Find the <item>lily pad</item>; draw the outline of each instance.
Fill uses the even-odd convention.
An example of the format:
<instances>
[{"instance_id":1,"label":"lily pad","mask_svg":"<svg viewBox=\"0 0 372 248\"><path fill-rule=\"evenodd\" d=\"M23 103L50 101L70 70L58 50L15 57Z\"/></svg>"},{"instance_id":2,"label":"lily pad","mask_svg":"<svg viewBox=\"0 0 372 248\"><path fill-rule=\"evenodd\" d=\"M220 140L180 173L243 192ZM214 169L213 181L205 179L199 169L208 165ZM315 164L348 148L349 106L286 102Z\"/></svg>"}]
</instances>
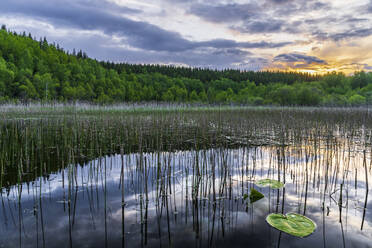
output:
<instances>
[{"instance_id":1,"label":"lily pad","mask_svg":"<svg viewBox=\"0 0 372 248\"><path fill-rule=\"evenodd\" d=\"M250 202L251 203L253 203L265 197L264 196L261 192L260 192L256 190L253 188L251 188L251 191L249 196Z\"/></svg>"},{"instance_id":2,"label":"lily pad","mask_svg":"<svg viewBox=\"0 0 372 248\"><path fill-rule=\"evenodd\" d=\"M266 187L270 186L273 189L279 189L284 187L284 184L281 182L276 180L270 179L263 179L256 181L256 183L255 184L261 187Z\"/></svg>"},{"instance_id":3,"label":"lily pad","mask_svg":"<svg viewBox=\"0 0 372 248\"><path fill-rule=\"evenodd\" d=\"M277 214L271 213L273 214L269 214L266 218L267 223L271 225L273 227L279 230L294 236L303 238L304 237L308 236L314 232L316 228L316 224L310 219L302 215L294 213L288 213L285 215L281 214Z\"/></svg>"}]
</instances>

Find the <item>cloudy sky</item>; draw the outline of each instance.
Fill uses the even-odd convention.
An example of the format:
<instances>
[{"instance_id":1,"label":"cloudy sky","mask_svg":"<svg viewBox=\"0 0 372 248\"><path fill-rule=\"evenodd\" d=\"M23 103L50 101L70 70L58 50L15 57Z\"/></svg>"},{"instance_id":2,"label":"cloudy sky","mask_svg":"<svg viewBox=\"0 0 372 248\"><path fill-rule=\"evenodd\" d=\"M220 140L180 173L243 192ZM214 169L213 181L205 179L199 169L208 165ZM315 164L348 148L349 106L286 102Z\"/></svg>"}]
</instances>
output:
<instances>
[{"instance_id":1,"label":"cloudy sky","mask_svg":"<svg viewBox=\"0 0 372 248\"><path fill-rule=\"evenodd\" d=\"M57 43L69 51L74 48L86 51L89 56L101 60L136 63L155 63L216 68L234 68L248 70L257 70L276 69L315 72L342 71L348 74L356 70L372 70L372 0L209 0L34 0L0 0L0 23L17 32L31 32L34 37L47 37L48 41Z\"/></svg>"}]
</instances>

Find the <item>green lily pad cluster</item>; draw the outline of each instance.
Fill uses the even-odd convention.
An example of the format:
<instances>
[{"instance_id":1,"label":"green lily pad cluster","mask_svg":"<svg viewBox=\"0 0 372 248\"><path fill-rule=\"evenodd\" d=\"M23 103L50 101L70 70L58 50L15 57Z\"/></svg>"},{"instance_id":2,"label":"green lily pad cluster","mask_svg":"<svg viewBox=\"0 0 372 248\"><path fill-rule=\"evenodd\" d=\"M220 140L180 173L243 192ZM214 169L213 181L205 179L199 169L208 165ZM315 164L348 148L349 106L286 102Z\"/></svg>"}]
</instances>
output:
<instances>
[{"instance_id":1,"label":"green lily pad cluster","mask_svg":"<svg viewBox=\"0 0 372 248\"><path fill-rule=\"evenodd\" d=\"M270 225L278 230L294 236L302 238L308 236L313 233L316 229L316 224L310 219L302 215L294 213L287 213L286 215L273 213L266 216L266 222ZM271 179L262 179L255 182L256 185L260 187L270 187L273 189L279 189L284 187L283 183L279 181ZM260 192L253 188L252 188L249 196L246 193L243 197L245 201L249 197L251 203L253 203L265 197L261 192Z\"/></svg>"},{"instance_id":2,"label":"green lily pad cluster","mask_svg":"<svg viewBox=\"0 0 372 248\"><path fill-rule=\"evenodd\" d=\"M284 187L284 184L281 182L276 180L270 179L263 179L255 182L256 185L260 187L268 187L268 186L274 189L278 189ZM253 203L265 197L264 196L261 192L253 188L251 188L251 191L249 196L247 194L244 194L243 199L245 200L249 197L250 201L250 203Z\"/></svg>"}]
</instances>

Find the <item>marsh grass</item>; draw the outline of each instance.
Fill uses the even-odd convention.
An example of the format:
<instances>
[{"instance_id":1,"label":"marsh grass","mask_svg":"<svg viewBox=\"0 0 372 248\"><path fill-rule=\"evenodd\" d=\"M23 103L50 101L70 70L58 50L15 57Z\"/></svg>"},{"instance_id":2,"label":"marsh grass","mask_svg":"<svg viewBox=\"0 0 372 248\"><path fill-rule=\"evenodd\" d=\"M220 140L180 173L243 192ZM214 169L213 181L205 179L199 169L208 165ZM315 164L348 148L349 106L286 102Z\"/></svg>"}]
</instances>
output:
<instances>
[{"instance_id":1,"label":"marsh grass","mask_svg":"<svg viewBox=\"0 0 372 248\"><path fill-rule=\"evenodd\" d=\"M229 147L273 145L286 146L304 143L316 147L320 142L325 140L337 150L338 142L347 142L350 147L357 145L361 149L370 150L372 117L368 109L363 108L351 109L297 108L205 107L166 106L157 107L141 106L129 107L125 106L107 107L79 105L74 111L63 105L52 106L35 105L26 110L26 106L2 106L4 118L0 122L0 152L1 186L8 186L17 182L19 174L24 181L33 179L36 171L42 171L41 176L60 169L68 162L70 154L74 154L74 160L78 165L103 155L119 154L121 148L125 154L135 152L186 150L191 149L205 149L213 147Z\"/></svg>"},{"instance_id":2,"label":"marsh grass","mask_svg":"<svg viewBox=\"0 0 372 248\"><path fill-rule=\"evenodd\" d=\"M19 244L22 244L23 217L21 196L25 194L24 187L32 188L37 235L41 234L40 240L45 247L46 238L43 206L46 188L52 174L61 173L63 193L63 207L68 215L69 242L72 247L79 189L86 191L93 226L97 225L98 194L102 188L105 244L109 243L109 227L108 218L110 210L107 181L116 176L112 171L116 171L119 177L122 244L128 242L125 238L127 226L124 221L128 202L126 198L127 190L133 191L139 213L140 232L142 245L147 245L151 209L155 209L156 220L151 223L158 225L159 231L165 223L167 227L166 241L171 245L174 239L173 226L182 220L187 224L191 220L193 231L200 242L213 246L216 237L234 231L234 208L242 208L253 217L254 208L243 199L258 179L268 178L292 185L287 189L267 189L265 196L268 200L268 212L287 213L286 203L296 196L296 212L306 215L314 198L319 201L323 222L318 224L325 233L325 220L331 208L336 207L343 236L345 216L352 202L364 211L360 226L363 231L369 192L368 178L372 171L371 146L372 116L367 108L323 108L209 107L179 106L138 108L114 107L110 108L95 106L91 108L86 106L70 109L63 106L32 106L27 113L23 106L7 106L2 114L4 118L0 122L0 185L3 205L14 194L17 198L17 206L9 207L10 211L18 211ZM363 202L358 202L350 196L351 192L357 194L358 190L366 195ZM204 230L208 230L208 238L203 240ZM203 218L208 218L208 224L203 223ZM115 164L119 164L119 171L115 170Z\"/></svg>"}]
</instances>

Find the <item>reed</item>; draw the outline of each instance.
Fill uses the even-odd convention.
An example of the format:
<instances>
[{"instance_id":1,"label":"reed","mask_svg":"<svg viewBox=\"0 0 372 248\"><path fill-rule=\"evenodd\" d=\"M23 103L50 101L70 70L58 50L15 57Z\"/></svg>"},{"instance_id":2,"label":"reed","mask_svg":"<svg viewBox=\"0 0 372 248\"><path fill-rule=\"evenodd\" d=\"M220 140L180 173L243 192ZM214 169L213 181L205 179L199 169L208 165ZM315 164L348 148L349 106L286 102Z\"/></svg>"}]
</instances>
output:
<instances>
[{"instance_id":1,"label":"reed","mask_svg":"<svg viewBox=\"0 0 372 248\"><path fill-rule=\"evenodd\" d=\"M24 185L31 185L33 191L33 205L37 230L36 242L48 246L48 230L43 209L46 204L45 194L51 175L60 175L60 183L62 204L61 209L68 219L67 237L70 247L75 244L74 230L79 227L79 206L85 201L94 230L104 226L103 243L109 247L113 209L111 178L119 178L115 189L119 189L120 239L122 246L132 247L131 235L126 234L131 227L128 215L134 207L138 217L140 245L145 246L152 242L150 233L155 227L157 231L153 236L170 246L176 246L178 225L191 226L197 245L212 247L240 226L239 214L246 213L253 226L258 206L244 201L243 196L254 186L254 181L263 178L275 179L289 185L282 189L263 189L265 197L262 201L268 212L274 211L283 213L293 210L304 215L318 213L323 217L317 219L322 229L325 241L327 220L336 211L343 242L347 242L347 235L344 231L349 207L356 204L361 209L358 229L366 229L365 220L368 204L369 187L368 183L372 168L371 149L372 117L367 108L279 108L234 106L230 107L200 106L90 106L82 105L58 106L31 106L29 113L24 106L2 106L0 125L0 181L3 217L18 213L18 246L25 243L22 197L28 195ZM17 195L18 204L6 206L12 194ZM359 203L356 199L362 193L365 201ZM323 208L315 210L314 204ZM274 242L284 242L281 237ZM38 186L32 186L36 182Z\"/></svg>"}]
</instances>

